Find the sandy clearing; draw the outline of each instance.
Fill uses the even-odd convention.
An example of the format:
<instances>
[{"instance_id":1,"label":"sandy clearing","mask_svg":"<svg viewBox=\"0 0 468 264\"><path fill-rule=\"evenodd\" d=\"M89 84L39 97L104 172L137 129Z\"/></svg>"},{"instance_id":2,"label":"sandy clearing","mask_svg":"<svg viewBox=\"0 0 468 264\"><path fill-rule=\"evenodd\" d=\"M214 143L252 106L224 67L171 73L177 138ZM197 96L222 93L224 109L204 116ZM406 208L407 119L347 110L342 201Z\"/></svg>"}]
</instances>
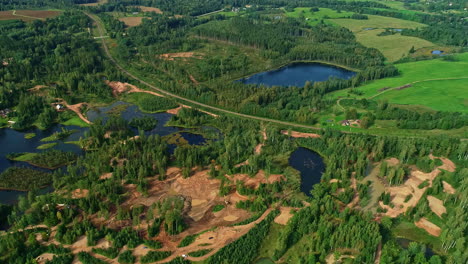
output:
<instances>
[{"instance_id":1,"label":"sandy clearing","mask_svg":"<svg viewBox=\"0 0 468 264\"><path fill-rule=\"evenodd\" d=\"M119 18L118 20L124 23L126 26L131 27L135 27L141 24L142 24L143 19L152 19L149 17L122 17L124 18Z\"/></svg>"},{"instance_id":2,"label":"sandy clearing","mask_svg":"<svg viewBox=\"0 0 468 264\"><path fill-rule=\"evenodd\" d=\"M112 88L114 96L125 92L132 93L146 93L161 97L166 97L158 93L151 91L143 90L134 85L128 83L124 83L115 81L106 81L106 84Z\"/></svg>"},{"instance_id":3,"label":"sandy clearing","mask_svg":"<svg viewBox=\"0 0 468 264\"><path fill-rule=\"evenodd\" d=\"M441 218L442 218L442 215L446 213L447 210L446 209L443 203L443 201L433 196L428 195L427 198L430 207L433 212Z\"/></svg>"},{"instance_id":4,"label":"sandy clearing","mask_svg":"<svg viewBox=\"0 0 468 264\"><path fill-rule=\"evenodd\" d=\"M238 220L240 218L237 216L231 215L227 215L229 216L226 216L223 218L225 221L229 221L230 222Z\"/></svg>"},{"instance_id":5,"label":"sandy clearing","mask_svg":"<svg viewBox=\"0 0 468 264\"><path fill-rule=\"evenodd\" d=\"M235 174L230 176L226 174L226 177L232 181L234 184L236 181L240 181L244 182L244 185L247 186L254 187L255 189L259 187L261 183L271 184L277 182L279 182L285 180L285 176L277 174L271 174L267 179L265 173L263 170L259 170L257 174L253 177L251 177L247 174Z\"/></svg>"},{"instance_id":6,"label":"sandy clearing","mask_svg":"<svg viewBox=\"0 0 468 264\"><path fill-rule=\"evenodd\" d=\"M37 257L36 258L37 263L39 264L43 264L47 263L47 262L52 260L56 255L54 254L48 253L44 253L42 254Z\"/></svg>"},{"instance_id":7,"label":"sandy clearing","mask_svg":"<svg viewBox=\"0 0 468 264\"><path fill-rule=\"evenodd\" d=\"M108 179L112 177L113 173L105 173L103 174L98 178L102 180Z\"/></svg>"},{"instance_id":8,"label":"sandy clearing","mask_svg":"<svg viewBox=\"0 0 468 264\"><path fill-rule=\"evenodd\" d=\"M48 88L47 87L46 85L37 85L32 88L28 89L28 91L32 92L36 92L39 91L44 88Z\"/></svg>"},{"instance_id":9,"label":"sandy clearing","mask_svg":"<svg viewBox=\"0 0 468 264\"><path fill-rule=\"evenodd\" d=\"M159 55L159 58L167 60L172 61L176 58L193 58L202 59L204 54L191 52L179 52L177 53L167 53Z\"/></svg>"},{"instance_id":10,"label":"sandy clearing","mask_svg":"<svg viewBox=\"0 0 468 264\"><path fill-rule=\"evenodd\" d=\"M163 14L163 11L162 13L161 9L153 7L141 6L132 6L130 7L135 7L140 8L142 12L154 12L158 14Z\"/></svg>"},{"instance_id":11,"label":"sandy clearing","mask_svg":"<svg viewBox=\"0 0 468 264\"><path fill-rule=\"evenodd\" d=\"M274 220L274 222L282 225L286 225L291 217L294 215L292 213L291 215L291 210L296 210L296 208L290 207L280 207L280 213Z\"/></svg>"},{"instance_id":12,"label":"sandy clearing","mask_svg":"<svg viewBox=\"0 0 468 264\"><path fill-rule=\"evenodd\" d=\"M243 162L235 165L235 166L233 167L238 168L242 166L249 165L249 161L247 160Z\"/></svg>"},{"instance_id":13,"label":"sandy clearing","mask_svg":"<svg viewBox=\"0 0 468 264\"><path fill-rule=\"evenodd\" d=\"M313 133L306 133L294 131L290 131L291 137L296 138L320 138L321 136L321 135ZM280 132L284 135L289 135L289 131L287 130L283 130Z\"/></svg>"},{"instance_id":14,"label":"sandy clearing","mask_svg":"<svg viewBox=\"0 0 468 264\"><path fill-rule=\"evenodd\" d=\"M456 168L456 165L450 160L446 158L433 156L431 153L429 156L430 159L440 159L442 161L443 165L442 165L437 168L442 169L450 172L454 172Z\"/></svg>"},{"instance_id":15,"label":"sandy clearing","mask_svg":"<svg viewBox=\"0 0 468 264\"><path fill-rule=\"evenodd\" d=\"M89 190L85 189L74 189L76 190L72 191L72 196L71 194L72 199L78 199L87 197L89 193Z\"/></svg>"},{"instance_id":16,"label":"sandy clearing","mask_svg":"<svg viewBox=\"0 0 468 264\"><path fill-rule=\"evenodd\" d=\"M423 217L417 222L415 222L415 225L420 228L424 229L426 231L431 235L438 237L440 236L441 232L441 228L431 222L427 219Z\"/></svg>"},{"instance_id":17,"label":"sandy clearing","mask_svg":"<svg viewBox=\"0 0 468 264\"><path fill-rule=\"evenodd\" d=\"M396 166L401 162L396 158L390 158L384 161L387 162L387 165L392 166Z\"/></svg>"},{"instance_id":18,"label":"sandy clearing","mask_svg":"<svg viewBox=\"0 0 468 264\"><path fill-rule=\"evenodd\" d=\"M180 106L179 107L165 111L170 114L176 115L180 112L179 111L184 107Z\"/></svg>"},{"instance_id":19,"label":"sandy clearing","mask_svg":"<svg viewBox=\"0 0 468 264\"><path fill-rule=\"evenodd\" d=\"M202 204L207 203L207 200L201 199L192 199L192 201L191 205L193 206L197 206Z\"/></svg>"},{"instance_id":20,"label":"sandy clearing","mask_svg":"<svg viewBox=\"0 0 468 264\"><path fill-rule=\"evenodd\" d=\"M455 194L456 190L451 186L453 185L451 185L445 181L442 181L443 186L445 194L446 193L451 194Z\"/></svg>"},{"instance_id":21,"label":"sandy clearing","mask_svg":"<svg viewBox=\"0 0 468 264\"><path fill-rule=\"evenodd\" d=\"M257 145L254 150L255 154L261 154L262 147L265 145L262 143L261 143Z\"/></svg>"},{"instance_id":22,"label":"sandy clearing","mask_svg":"<svg viewBox=\"0 0 468 264\"><path fill-rule=\"evenodd\" d=\"M80 103L72 105L69 105L64 99L60 98L55 98L58 100L58 104L62 104L63 105L70 110L76 113L81 120L88 124L92 124L92 122L87 119L82 113L81 110L83 106L87 106L87 103Z\"/></svg>"}]
</instances>

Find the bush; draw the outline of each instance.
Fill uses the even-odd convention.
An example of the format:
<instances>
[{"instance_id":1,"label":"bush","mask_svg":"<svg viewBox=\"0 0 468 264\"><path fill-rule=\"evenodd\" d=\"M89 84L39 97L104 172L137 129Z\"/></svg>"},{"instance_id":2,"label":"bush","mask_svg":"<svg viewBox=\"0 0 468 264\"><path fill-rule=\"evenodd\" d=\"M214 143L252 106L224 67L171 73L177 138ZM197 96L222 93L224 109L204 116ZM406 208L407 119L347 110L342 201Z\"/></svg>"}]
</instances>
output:
<instances>
[{"instance_id":1,"label":"bush","mask_svg":"<svg viewBox=\"0 0 468 264\"><path fill-rule=\"evenodd\" d=\"M195 235L191 235L187 236L182 240L178 246L180 249L180 247L184 247L189 245L194 242L197 236L198 236L196 233Z\"/></svg>"},{"instance_id":2,"label":"bush","mask_svg":"<svg viewBox=\"0 0 468 264\"><path fill-rule=\"evenodd\" d=\"M154 262L162 260L170 256L172 252L168 251L151 251L146 255L141 258L141 263L145 264Z\"/></svg>"},{"instance_id":3,"label":"bush","mask_svg":"<svg viewBox=\"0 0 468 264\"><path fill-rule=\"evenodd\" d=\"M122 264L132 264L134 263L136 259L135 256L132 255L132 251L128 250L127 250L120 254L120 255L118 259L118 262Z\"/></svg>"}]
</instances>

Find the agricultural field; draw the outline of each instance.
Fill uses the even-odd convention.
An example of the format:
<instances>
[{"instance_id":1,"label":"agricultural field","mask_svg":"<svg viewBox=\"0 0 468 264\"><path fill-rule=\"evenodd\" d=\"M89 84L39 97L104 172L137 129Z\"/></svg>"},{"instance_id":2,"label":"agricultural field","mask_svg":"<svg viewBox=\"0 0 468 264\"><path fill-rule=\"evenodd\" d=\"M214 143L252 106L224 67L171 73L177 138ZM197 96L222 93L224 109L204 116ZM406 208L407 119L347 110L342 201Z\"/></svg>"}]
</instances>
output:
<instances>
[{"instance_id":1,"label":"agricultural field","mask_svg":"<svg viewBox=\"0 0 468 264\"><path fill-rule=\"evenodd\" d=\"M309 25L315 25L322 20L326 20L326 22L333 22L330 24L338 24L326 19L330 19L347 18L351 16L353 12L342 11L338 11L327 8L319 8L319 11L314 12L309 8L295 8L293 12L286 12L287 17L299 18L304 17Z\"/></svg>"},{"instance_id":2,"label":"agricultural field","mask_svg":"<svg viewBox=\"0 0 468 264\"><path fill-rule=\"evenodd\" d=\"M395 61L407 55L410 50L413 46L416 50L421 48L435 46L432 42L414 37L407 36L403 36L399 33L385 36L380 36L378 35L386 30L384 29L399 29L425 27L426 25L415 22L393 18L380 16L368 15L369 19L367 20L343 19L332 19L333 22L339 25L347 28L354 32L358 41L366 46L375 48L382 52L389 61Z\"/></svg>"},{"instance_id":3,"label":"agricultural field","mask_svg":"<svg viewBox=\"0 0 468 264\"><path fill-rule=\"evenodd\" d=\"M0 21L13 20L21 20L27 22L28 22L40 19L40 20L44 20L48 18L52 18L57 16L62 12L58 11L57 11L35 10L13 10L9 11L0 11Z\"/></svg>"},{"instance_id":4,"label":"agricultural field","mask_svg":"<svg viewBox=\"0 0 468 264\"><path fill-rule=\"evenodd\" d=\"M129 16L131 17L123 17L118 19L123 22L124 22L127 27L134 27L140 25L143 21L144 18L149 19L151 18L141 17L135 17Z\"/></svg>"},{"instance_id":5,"label":"agricultural field","mask_svg":"<svg viewBox=\"0 0 468 264\"><path fill-rule=\"evenodd\" d=\"M468 52L454 56L456 61L449 61L442 58L438 59L398 64L396 66L401 73L401 76L374 81L357 88L355 88L364 94L357 96L351 96L356 98L383 99L388 99L390 103L401 104L415 104L425 106L435 110L444 111L454 111L467 112L466 89L468 82L468 73L465 71L468 66ZM348 89L328 94L332 97L347 97ZM402 86L410 83L412 86L405 89L378 91L385 87L393 88Z\"/></svg>"}]
</instances>

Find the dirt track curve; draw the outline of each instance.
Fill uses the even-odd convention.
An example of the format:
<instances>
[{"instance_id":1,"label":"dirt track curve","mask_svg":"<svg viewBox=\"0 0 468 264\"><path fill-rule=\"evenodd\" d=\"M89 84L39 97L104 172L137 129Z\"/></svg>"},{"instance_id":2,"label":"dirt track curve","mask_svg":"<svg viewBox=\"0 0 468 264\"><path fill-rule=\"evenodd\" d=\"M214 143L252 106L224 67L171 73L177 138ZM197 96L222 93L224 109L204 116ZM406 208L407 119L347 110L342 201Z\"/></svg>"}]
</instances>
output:
<instances>
[{"instance_id":1,"label":"dirt track curve","mask_svg":"<svg viewBox=\"0 0 468 264\"><path fill-rule=\"evenodd\" d=\"M204 108L236 116L253 120L263 121L283 125L294 127L307 128L309 129L320 130L320 128L312 126L294 123L272 119L249 115L227 110L209 105L204 104L190 99L185 98L156 87L141 79L131 73L121 66L112 56L104 39L101 38L102 45L106 55L109 59L119 70L135 80L166 96L170 97ZM106 32L99 17L85 12L86 15L88 16L96 23L100 36L104 36Z\"/></svg>"}]
</instances>

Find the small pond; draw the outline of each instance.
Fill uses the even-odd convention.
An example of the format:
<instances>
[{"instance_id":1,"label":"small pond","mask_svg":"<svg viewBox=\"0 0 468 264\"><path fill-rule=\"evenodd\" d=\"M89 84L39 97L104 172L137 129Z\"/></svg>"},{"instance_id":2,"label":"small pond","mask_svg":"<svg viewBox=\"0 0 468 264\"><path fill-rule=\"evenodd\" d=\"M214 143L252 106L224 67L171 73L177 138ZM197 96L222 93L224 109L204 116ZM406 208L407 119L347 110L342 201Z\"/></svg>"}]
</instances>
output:
<instances>
[{"instance_id":1,"label":"small pond","mask_svg":"<svg viewBox=\"0 0 468 264\"><path fill-rule=\"evenodd\" d=\"M445 51L439 50L433 50L431 53L434 55L442 55L444 52Z\"/></svg>"},{"instance_id":2,"label":"small pond","mask_svg":"<svg viewBox=\"0 0 468 264\"><path fill-rule=\"evenodd\" d=\"M269 86L292 86L303 87L307 81L314 82L326 81L331 78L348 79L352 78L357 73L346 69L324 64L316 63L304 63L294 63L275 70L259 73L240 80L245 84L253 84Z\"/></svg>"},{"instance_id":3,"label":"small pond","mask_svg":"<svg viewBox=\"0 0 468 264\"><path fill-rule=\"evenodd\" d=\"M325 165L323 161L321 156L317 153L311 150L304 148L300 147L292 153L289 159L289 165L294 168L300 172L301 180L300 190L306 194L306 195L311 196L310 192L315 184L319 183L322 175L325 170Z\"/></svg>"},{"instance_id":4,"label":"small pond","mask_svg":"<svg viewBox=\"0 0 468 264\"><path fill-rule=\"evenodd\" d=\"M397 238L396 241L400 246L406 249L407 249L410 243L415 241L410 240L405 238ZM434 253L430 247L426 246L426 249L425 254L426 258L430 258L432 256L437 254L435 253Z\"/></svg>"}]
</instances>

